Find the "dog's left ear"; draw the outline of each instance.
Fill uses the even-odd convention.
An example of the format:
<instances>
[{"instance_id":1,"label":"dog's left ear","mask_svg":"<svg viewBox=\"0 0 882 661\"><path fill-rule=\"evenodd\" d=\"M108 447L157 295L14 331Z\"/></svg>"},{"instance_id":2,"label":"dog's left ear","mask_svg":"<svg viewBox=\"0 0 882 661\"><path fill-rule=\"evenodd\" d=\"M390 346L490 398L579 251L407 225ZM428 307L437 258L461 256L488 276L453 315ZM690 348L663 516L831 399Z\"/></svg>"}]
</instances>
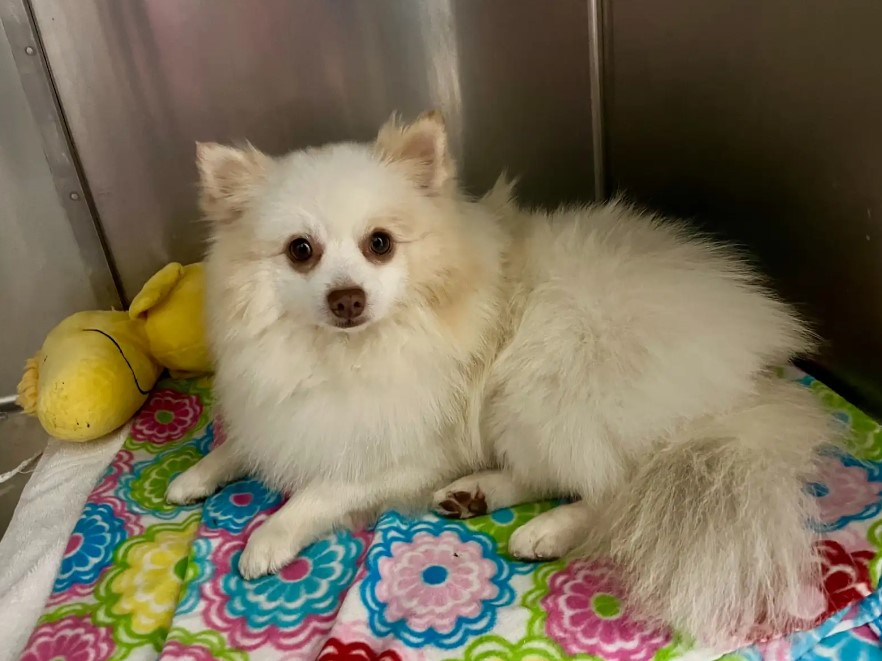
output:
<instances>
[{"instance_id":1,"label":"dog's left ear","mask_svg":"<svg viewBox=\"0 0 882 661\"><path fill-rule=\"evenodd\" d=\"M429 194L435 194L447 183L455 178L455 164L449 151L446 125L443 117L437 110L422 114L412 124L402 125L394 115L380 130L375 145L376 152L386 160L400 163L405 166L415 184Z\"/></svg>"}]
</instances>

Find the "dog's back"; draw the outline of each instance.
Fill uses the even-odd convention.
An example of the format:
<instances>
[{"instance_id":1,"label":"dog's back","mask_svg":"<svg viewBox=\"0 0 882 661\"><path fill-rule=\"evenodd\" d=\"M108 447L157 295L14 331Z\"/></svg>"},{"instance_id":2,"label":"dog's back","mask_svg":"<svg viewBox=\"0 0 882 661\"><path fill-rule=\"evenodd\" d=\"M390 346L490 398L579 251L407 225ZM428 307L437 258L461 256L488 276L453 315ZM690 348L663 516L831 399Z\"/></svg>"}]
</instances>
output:
<instances>
[{"instance_id":1,"label":"dog's back","mask_svg":"<svg viewBox=\"0 0 882 661\"><path fill-rule=\"evenodd\" d=\"M517 281L513 335L493 368L485 413L485 434L518 480L540 493L565 493L605 505L585 542L585 550L610 552L632 578L633 593L644 611L706 638L743 631L761 618L776 626L787 619L812 568L811 537L804 524L813 513L802 483L811 470L815 448L829 437L823 414L808 395L769 376L769 369L810 348L810 335L793 311L759 284L751 269L730 249L689 233L682 225L653 218L618 203L597 207L526 217L509 269Z\"/></svg>"}]
</instances>

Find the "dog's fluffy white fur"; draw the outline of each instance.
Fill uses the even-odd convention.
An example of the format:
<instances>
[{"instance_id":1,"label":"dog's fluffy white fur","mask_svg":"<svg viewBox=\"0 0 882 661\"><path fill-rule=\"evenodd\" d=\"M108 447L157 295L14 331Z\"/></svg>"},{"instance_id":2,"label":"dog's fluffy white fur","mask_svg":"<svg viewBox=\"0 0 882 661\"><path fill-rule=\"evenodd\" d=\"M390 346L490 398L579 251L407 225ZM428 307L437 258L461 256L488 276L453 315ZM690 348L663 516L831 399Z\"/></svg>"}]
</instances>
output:
<instances>
[{"instance_id":1,"label":"dog's fluffy white fur","mask_svg":"<svg viewBox=\"0 0 882 661\"><path fill-rule=\"evenodd\" d=\"M250 537L239 566L246 578L277 570L319 536L387 508L435 508L464 516L545 496L572 496L576 501L535 518L511 537L510 552L525 558L555 557L573 552L611 556L627 579L630 597L641 613L711 643L746 635L754 626L785 627L800 614L800 600L814 578L815 562L807 523L816 513L803 485L812 476L816 449L831 437L828 419L806 392L771 375L773 367L810 348L810 335L791 309L759 284L752 270L731 249L697 236L683 225L636 211L621 203L535 214L518 209L504 180L482 201L460 195L442 121L432 113L407 126L391 120L371 145L339 144L273 159L249 147L200 146L203 210L213 226L205 277L210 340L217 359L216 396L230 439L171 484L169 499L189 502L244 474L254 474L292 497ZM358 327L343 327L326 300L330 291L360 287L366 300ZM392 237L392 250L380 259L365 244L378 230ZM312 256L302 264L292 260L288 246L298 238L310 241Z\"/></svg>"}]
</instances>

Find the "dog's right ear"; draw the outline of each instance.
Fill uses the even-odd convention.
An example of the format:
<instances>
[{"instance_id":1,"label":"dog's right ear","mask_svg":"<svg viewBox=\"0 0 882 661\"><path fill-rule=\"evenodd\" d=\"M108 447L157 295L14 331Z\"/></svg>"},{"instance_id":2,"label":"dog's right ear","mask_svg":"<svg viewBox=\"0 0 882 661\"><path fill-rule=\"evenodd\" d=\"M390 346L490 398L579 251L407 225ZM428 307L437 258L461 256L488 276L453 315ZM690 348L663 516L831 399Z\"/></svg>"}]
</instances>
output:
<instances>
[{"instance_id":1,"label":"dog's right ear","mask_svg":"<svg viewBox=\"0 0 882 661\"><path fill-rule=\"evenodd\" d=\"M200 179L200 206L206 218L212 221L226 222L236 219L243 213L265 179L272 159L249 144L239 148L212 143L196 143L196 161Z\"/></svg>"}]
</instances>

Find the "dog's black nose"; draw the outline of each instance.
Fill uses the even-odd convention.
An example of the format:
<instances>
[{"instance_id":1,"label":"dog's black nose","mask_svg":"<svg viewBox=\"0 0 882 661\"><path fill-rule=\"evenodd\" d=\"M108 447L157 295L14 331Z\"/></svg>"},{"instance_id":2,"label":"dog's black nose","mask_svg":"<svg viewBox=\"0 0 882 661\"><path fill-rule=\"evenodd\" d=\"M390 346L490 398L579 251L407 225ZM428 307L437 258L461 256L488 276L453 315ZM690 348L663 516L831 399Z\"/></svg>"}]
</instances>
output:
<instances>
[{"instance_id":1,"label":"dog's black nose","mask_svg":"<svg viewBox=\"0 0 882 661\"><path fill-rule=\"evenodd\" d=\"M363 289L359 288L348 288L330 291L327 297L328 307L336 317L346 320L353 320L358 318L364 312L366 301L366 295Z\"/></svg>"}]
</instances>

